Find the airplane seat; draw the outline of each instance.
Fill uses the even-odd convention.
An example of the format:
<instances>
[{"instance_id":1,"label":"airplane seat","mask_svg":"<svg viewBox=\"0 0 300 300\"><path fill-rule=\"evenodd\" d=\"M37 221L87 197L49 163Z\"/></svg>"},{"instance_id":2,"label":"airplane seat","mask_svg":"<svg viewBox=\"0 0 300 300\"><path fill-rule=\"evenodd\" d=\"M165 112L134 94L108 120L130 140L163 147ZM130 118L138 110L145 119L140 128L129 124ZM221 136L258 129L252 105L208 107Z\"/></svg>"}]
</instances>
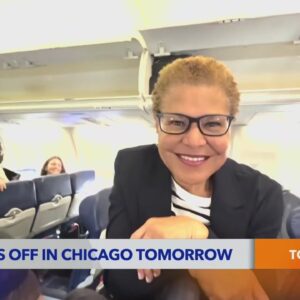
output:
<instances>
[{"instance_id":1,"label":"airplane seat","mask_svg":"<svg viewBox=\"0 0 300 300\"><path fill-rule=\"evenodd\" d=\"M287 190L283 190L283 204L284 208L282 221L282 225L281 230L278 236L278 238L290 238L290 234L288 231L288 227L289 217L292 211L297 208L300 207L300 198L298 197L294 194Z\"/></svg>"},{"instance_id":2,"label":"airplane seat","mask_svg":"<svg viewBox=\"0 0 300 300\"><path fill-rule=\"evenodd\" d=\"M111 188L106 188L93 195L86 197L81 203L79 209L79 218L80 222L88 231L88 238L93 239L98 239L102 231L107 227L108 221L109 200L109 196L111 192ZM83 269L79 270L73 270L70 278L69 287L69 291L70 291L76 288L81 288L86 287L92 285L94 281L94 277L97 276L95 270Z\"/></svg>"},{"instance_id":3,"label":"airplane seat","mask_svg":"<svg viewBox=\"0 0 300 300\"><path fill-rule=\"evenodd\" d=\"M111 188L106 188L93 195L86 197L81 203L79 209L79 218L80 222L89 232L88 238L94 238L98 239L100 237L101 231L105 229L108 223L109 196L111 192Z\"/></svg>"},{"instance_id":4,"label":"airplane seat","mask_svg":"<svg viewBox=\"0 0 300 300\"><path fill-rule=\"evenodd\" d=\"M290 211L290 212L287 218L287 231L290 238L300 238L300 205L299 203L299 207L297 207Z\"/></svg>"},{"instance_id":5,"label":"airplane seat","mask_svg":"<svg viewBox=\"0 0 300 300\"><path fill-rule=\"evenodd\" d=\"M80 171L70 174L71 178L72 196L72 200L68 215L69 218L73 218L79 216L79 207L82 200L93 193L93 187L95 180L95 171L93 170L86 170L84 171Z\"/></svg>"},{"instance_id":6,"label":"airplane seat","mask_svg":"<svg viewBox=\"0 0 300 300\"><path fill-rule=\"evenodd\" d=\"M32 229L32 234L33 236L44 231L64 222L67 216L67 215L71 201L72 190L71 187L70 174L60 174L58 175L52 175L44 176L37 178L33 180L35 184L36 192L36 196L38 205L38 209L34 223Z\"/></svg>"},{"instance_id":7,"label":"airplane seat","mask_svg":"<svg viewBox=\"0 0 300 300\"><path fill-rule=\"evenodd\" d=\"M37 203L36 198L34 185L33 181L28 180L24 181L19 181L7 182L7 188L2 192L0 192L0 232L5 236L15 238L25 238L29 236L30 230L33 223L36 212Z\"/></svg>"},{"instance_id":8,"label":"airplane seat","mask_svg":"<svg viewBox=\"0 0 300 300\"><path fill-rule=\"evenodd\" d=\"M90 196L83 200L80 206L80 218L82 222L90 232L89 238L98 238L103 230L107 227L109 218L109 207L110 203L109 198L112 188L106 188L94 195ZM178 278L162 289L156 299L170 300L183 299L206 299L194 279L187 275ZM88 287L97 290L106 299L112 299L106 289L101 283L99 284L100 279L103 274L103 270L73 270L70 280L69 290Z\"/></svg>"}]
</instances>

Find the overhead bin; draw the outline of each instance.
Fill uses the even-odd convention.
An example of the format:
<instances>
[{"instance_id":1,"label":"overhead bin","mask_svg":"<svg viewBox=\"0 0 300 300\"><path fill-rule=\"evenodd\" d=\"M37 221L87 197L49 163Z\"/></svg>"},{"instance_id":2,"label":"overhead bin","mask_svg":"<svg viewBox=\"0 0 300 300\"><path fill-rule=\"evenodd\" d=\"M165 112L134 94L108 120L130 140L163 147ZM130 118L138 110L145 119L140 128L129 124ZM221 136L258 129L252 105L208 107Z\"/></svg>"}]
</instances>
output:
<instances>
[{"instance_id":1,"label":"overhead bin","mask_svg":"<svg viewBox=\"0 0 300 300\"><path fill-rule=\"evenodd\" d=\"M102 44L60 48L46 49L26 52L8 53L0 55L0 112L48 111L63 110L69 111L74 110L103 109L129 107L136 107L140 101L139 94L139 70L143 49L137 38L128 40Z\"/></svg>"},{"instance_id":2,"label":"overhead bin","mask_svg":"<svg viewBox=\"0 0 300 300\"><path fill-rule=\"evenodd\" d=\"M216 22L177 26L161 28L140 30L145 40L148 49L154 56L163 56L163 46L165 53L194 52L198 50L232 47L237 46L246 46L262 44L267 44L288 43L299 40L299 32L300 26L299 22L300 14L295 14L246 19L234 19L220 20Z\"/></svg>"},{"instance_id":3,"label":"overhead bin","mask_svg":"<svg viewBox=\"0 0 300 300\"><path fill-rule=\"evenodd\" d=\"M129 37L125 40L108 43L1 54L0 59L0 112L13 113L23 112L80 111L116 109L139 109L143 107L145 111L149 111L150 95L159 70L168 61L180 56L199 55L212 56L223 61L234 73L242 93L242 106L277 104L284 102L295 103L300 101L300 21L300 14L295 14L246 19L220 20L216 22L140 30L138 39ZM138 36L135 32L131 36Z\"/></svg>"},{"instance_id":4,"label":"overhead bin","mask_svg":"<svg viewBox=\"0 0 300 300\"><path fill-rule=\"evenodd\" d=\"M241 91L241 112L239 116L242 124L254 114L259 111L286 110L286 105L300 103L300 13L295 14L247 19L220 20L212 23L187 25L141 30L147 48L152 58L152 76L149 82L149 86L144 95L146 111L151 111L150 95L158 75L159 70L166 64L178 57L197 55L210 56L222 61L232 70Z\"/></svg>"},{"instance_id":5,"label":"overhead bin","mask_svg":"<svg viewBox=\"0 0 300 300\"><path fill-rule=\"evenodd\" d=\"M242 90L281 89L300 88L300 58L300 13L288 15L267 17L248 19L221 20L217 22L206 24L198 24L143 30L141 31L150 54L154 57L154 61L158 61L163 57L167 57L171 55L200 55L211 56L223 61L234 73Z\"/></svg>"}]
</instances>

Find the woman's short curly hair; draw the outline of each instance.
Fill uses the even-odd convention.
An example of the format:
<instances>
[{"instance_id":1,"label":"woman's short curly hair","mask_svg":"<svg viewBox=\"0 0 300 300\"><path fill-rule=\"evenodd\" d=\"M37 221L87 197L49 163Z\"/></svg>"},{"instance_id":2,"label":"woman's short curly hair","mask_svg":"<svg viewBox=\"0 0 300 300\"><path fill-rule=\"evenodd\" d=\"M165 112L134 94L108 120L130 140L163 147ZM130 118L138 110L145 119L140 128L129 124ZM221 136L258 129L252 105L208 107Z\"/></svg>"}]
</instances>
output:
<instances>
[{"instance_id":1,"label":"woman's short curly hair","mask_svg":"<svg viewBox=\"0 0 300 300\"><path fill-rule=\"evenodd\" d=\"M240 100L240 94L238 90L237 84L232 74L227 67L220 62L211 57L193 56L192 57L180 58L165 66L160 72L152 94L153 112L159 112L162 100L165 94L171 86L182 84L201 85L215 85L220 87L225 93L229 100L230 110L230 114L234 116L237 114Z\"/></svg>"}]
</instances>

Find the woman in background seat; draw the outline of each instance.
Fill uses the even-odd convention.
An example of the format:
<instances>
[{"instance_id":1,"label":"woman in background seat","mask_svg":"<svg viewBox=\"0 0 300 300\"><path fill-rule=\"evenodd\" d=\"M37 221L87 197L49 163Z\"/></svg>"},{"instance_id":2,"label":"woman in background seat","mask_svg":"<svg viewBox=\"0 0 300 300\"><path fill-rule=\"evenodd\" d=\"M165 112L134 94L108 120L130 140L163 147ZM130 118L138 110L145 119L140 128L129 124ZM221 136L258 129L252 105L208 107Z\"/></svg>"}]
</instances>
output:
<instances>
[{"instance_id":1,"label":"woman in background seat","mask_svg":"<svg viewBox=\"0 0 300 300\"><path fill-rule=\"evenodd\" d=\"M53 156L46 160L41 170L41 175L56 175L64 173L66 173L66 171L63 162L61 158L57 156Z\"/></svg>"},{"instance_id":2,"label":"woman in background seat","mask_svg":"<svg viewBox=\"0 0 300 300\"><path fill-rule=\"evenodd\" d=\"M17 173L6 168L3 168L2 166L2 162L4 158L4 151L3 146L1 140L0 141L0 192L6 189L6 183L12 180L17 180L20 178L20 174Z\"/></svg>"}]
</instances>

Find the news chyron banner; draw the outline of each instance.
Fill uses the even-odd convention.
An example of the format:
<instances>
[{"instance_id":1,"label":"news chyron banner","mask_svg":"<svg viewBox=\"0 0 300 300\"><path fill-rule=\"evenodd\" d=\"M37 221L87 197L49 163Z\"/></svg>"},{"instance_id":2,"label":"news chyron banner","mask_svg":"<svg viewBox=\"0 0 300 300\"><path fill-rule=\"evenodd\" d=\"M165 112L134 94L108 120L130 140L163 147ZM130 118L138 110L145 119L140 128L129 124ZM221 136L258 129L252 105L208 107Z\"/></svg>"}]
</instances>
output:
<instances>
[{"instance_id":1,"label":"news chyron banner","mask_svg":"<svg viewBox=\"0 0 300 300\"><path fill-rule=\"evenodd\" d=\"M233 240L223 239L201 240L116 240L92 240L84 239L80 240L44 239L22 239L11 240L1 239L0 244L0 269L148 269L269 269L300 269L300 240L292 239L283 239Z\"/></svg>"},{"instance_id":2,"label":"news chyron banner","mask_svg":"<svg viewBox=\"0 0 300 300\"><path fill-rule=\"evenodd\" d=\"M69 240L53 239L33 240L28 239L24 240L0 240L0 268L13 269L97 269L144 269L148 268L155 269L250 269L254 267L253 256L253 241L249 240L132 240L128 239L124 240L90 240L84 239L80 240Z\"/></svg>"}]
</instances>

